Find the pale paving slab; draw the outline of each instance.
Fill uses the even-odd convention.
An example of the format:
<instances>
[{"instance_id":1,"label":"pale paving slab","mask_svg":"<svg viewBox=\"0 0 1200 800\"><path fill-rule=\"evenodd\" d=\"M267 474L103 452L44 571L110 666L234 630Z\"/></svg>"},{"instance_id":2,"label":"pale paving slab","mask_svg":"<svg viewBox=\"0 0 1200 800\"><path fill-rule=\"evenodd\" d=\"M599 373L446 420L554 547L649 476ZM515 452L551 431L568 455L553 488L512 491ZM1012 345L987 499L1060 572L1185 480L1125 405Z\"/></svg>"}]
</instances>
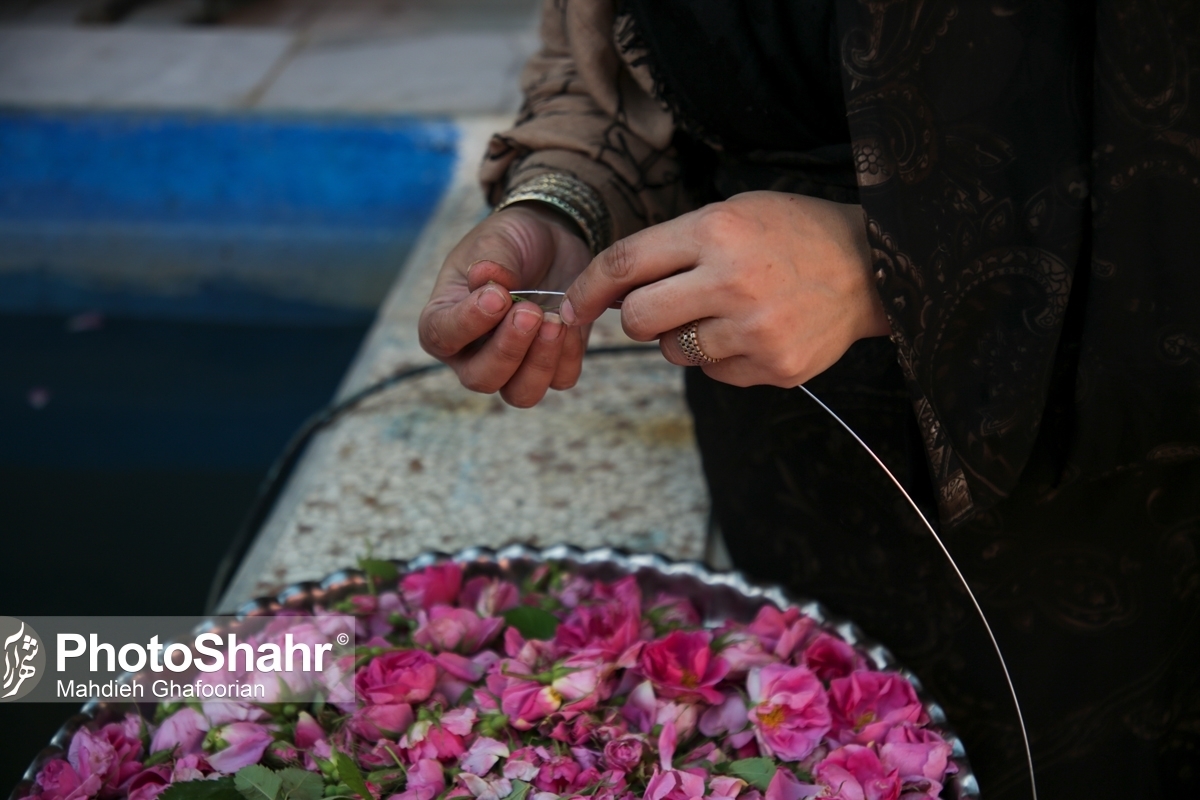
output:
<instances>
[{"instance_id":1,"label":"pale paving slab","mask_svg":"<svg viewBox=\"0 0 1200 800\"><path fill-rule=\"evenodd\" d=\"M407 558L427 550L449 550L478 545L497 547L516 541L545 545L564 541L584 548L604 545L694 559L704 557L708 502L689 416L682 395L682 372L655 353L591 359L576 389L552 395L534 410L509 409L498 398L470 393L447 372L420 378L381 394L316 438L220 604L224 611L297 580L316 579L348 565L369 549L377 556ZM487 135L507 123L503 117L463 121L462 159L453 183L380 312L373 329L339 393L343 396L402 368L431 361L417 346L416 321L447 251L487 212L473 173ZM616 317L608 313L593 330L592 345L627 343Z\"/></svg>"},{"instance_id":2,"label":"pale paving slab","mask_svg":"<svg viewBox=\"0 0 1200 800\"><path fill-rule=\"evenodd\" d=\"M143 29L81 29L30 25L0 26L0 104L27 106L67 106L97 108L206 108L221 109L238 108L252 96L260 82L291 48L293 33L270 31Z\"/></svg>"},{"instance_id":3,"label":"pale paving slab","mask_svg":"<svg viewBox=\"0 0 1200 800\"><path fill-rule=\"evenodd\" d=\"M396 35L383 39L355 39L321 38L298 48L288 63L257 102L257 107L267 110L379 112L402 108L406 113L437 114L468 110L478 113L498 113L515 109L520 102L518 78L521 68L539 45L534 31L429 31L416 34Z\"/></svg>"},{"instance_id":4,"label":"pale paving slab","mask_svg":"<svg viewBox=\"0 0 1200 800\"><path fill-rule=\"evenodd\" d=\"M409 0L399 3L380 3L375 0L283 0L250 4L215 29L186 25L199 8L199 0L165 0L139 8L118 26L73 26L83 3L39 2L16 9L0 8L0 105L35 107L228 110L261 110L276 112L374 114L479 114L515 111L519 104L518 77L522 65L537 48L537 0Z\"/></svg>"}]
</instances>

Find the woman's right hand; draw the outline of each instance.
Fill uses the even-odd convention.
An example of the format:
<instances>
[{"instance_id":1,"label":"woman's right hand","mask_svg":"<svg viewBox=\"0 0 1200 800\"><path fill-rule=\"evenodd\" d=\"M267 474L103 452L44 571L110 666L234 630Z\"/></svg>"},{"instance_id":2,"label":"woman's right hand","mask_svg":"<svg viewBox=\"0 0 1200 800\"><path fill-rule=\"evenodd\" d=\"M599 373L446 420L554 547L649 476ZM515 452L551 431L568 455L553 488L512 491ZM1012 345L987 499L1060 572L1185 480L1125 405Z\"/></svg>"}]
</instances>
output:
<instances>
[{"instance_id":1,"label":"woman's right hand","mask_svg":"<svg viewBox=\"0 0 1200 800\"><path fill-rule=\"evenodd\" d=\"M524 301L513 304L508 291L522 289L564 290L592 259L588 248L571 223L555 211L538 203L513 204L485 219L463 238L446 259L418 324L420 344L427 353L450 365L466 388L487 394L499 391L505 402L518 407L531 407L541 400L548 388L568 389L577 382L590 327L566 327L556 313L545 313L534 303Z\"/></svg>"}]
</instances>

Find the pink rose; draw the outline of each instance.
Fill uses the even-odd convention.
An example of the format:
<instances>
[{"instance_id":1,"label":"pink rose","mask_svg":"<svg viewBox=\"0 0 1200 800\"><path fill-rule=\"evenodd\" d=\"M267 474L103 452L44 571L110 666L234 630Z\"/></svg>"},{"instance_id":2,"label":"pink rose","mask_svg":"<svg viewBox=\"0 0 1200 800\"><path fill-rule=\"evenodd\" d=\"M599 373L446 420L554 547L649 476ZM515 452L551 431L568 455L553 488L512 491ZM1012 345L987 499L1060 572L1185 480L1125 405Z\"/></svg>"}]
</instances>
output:
<instances>
[{"instance_id":1,"label":"pink rose","mask_svg":"<svg viewBox=\"0 0 1200 800\"><path fill-rule=\"evenodd\" d=\"M401 739L399 743L401 747L409 751L408 755L411 761L430 758L445 762L459 758L466 750L463 738L470 733L476 719L476 712L470 708L458 708L444 713L438 721L420 720L413 724Z\"/></svg>"},{"instance_id":2,"label":"pink rose","mask_svg":"<svg viewBox=\"0 0 1200 800\"><path fill-rule=\"evenodd\" d=\"M860 669L864 664L863 658L846 642L827 633L820 633L803 652L803 663L817 675L824 682L847 676L856 669Z\"/></svg>"},{"instance_id":3,"label":"pink rose","mask_svg":"<svg viewBox=\"0 0 1200 800\"><path fill-rule=\"evenodd\" d=\"M641 671L653 684L658 694L668 698L680 698L688 702L704 701L711 704L720 703L725 697L713 687L728 673L728 663L721 658L713 656L710 647L712 639L710 632L677 630L658 640L647 644L643 649L639 661Z\"/></svg>"},{"instance_id":4,"label":"pink rose","mask_svg":"<svg viewBox=\"0 0 1200 800\"><path fill-rule=\"evenodd\" d=\"M382 738L394 738L407 731L414 720L414 715L410 705L403 703L390 704L368 705L356 710L347 725L350 731L360 738L373 743ZM298 727L296 744L304 749L309 749L300 744L300 735Z\"/></svg>"},{"instance_id":5,"label":"pink rose","mask_svg":"<svg viewBox=\"0 0 1200 800\"><path fill-rule=\"evenodd\" d=\"M501 710L510 717L510 723L516 730L530 730L533 724L557 710L561 706L562 699L552 688L533 681L511 680L501 697Z\"/></svg>"},{"instance_id":6,"label":"pink rose","mask_svg":"<svg viewBox=\"0 0 1200 800\"><path fill-rule=\"evenodd\" d=\"M730 664L730 671L727 678L743 677L751 668L758 667L777 662L779 659L765 649L761 640L743 626L732 623L728 623L717 631L717 638L725 644L719 655Z\"/></svg>"},{"instance_id":7,"label":"pink rose","mask_svg":"<svg viewBox=\"0 0 1200 800\"><path fill-rule=\"evenodd\" d=\"M170 767L164 764L142 770L130 783L128 789L128 800L153 800L166 790L171 774Z\"/></svg>"},{"instance_id":8,"label":"pink rose","mask_svg":"<svg viewBox=\"0 0 1200 800\"><path fill-rule=\"evenodd\" d=\"M628 789L624 773L620 771L611 770L600 775L597 785L591 797L595 800L637 800Z\"/></svg>"},{"instance_id":9,"label":"pink rose","mask_svg":"<svg viewBox=\"0 0 1200 800\"><path fill-rule=\"evenodd\" d=\"M882 740L890 729L904 722L924 722L924 710L911 684L900 674L858 670L846 677L834 679L830 684L830 698L834 738L841 743L855 742L865 744Z\"/></svg>"},{"instance_id":10,"label":"pink rose","mask_svg":"<svg viewBox=\"0 0 1200 800\"><path fill-rule=\"evenodd\" d=\"M589 788L598 786L601 780L601 774L597 768L584 766L581 762L581 770L567 790L567 795L579 795Z\"/></svg>"},{"instance_id":11,"label":"pink rose","mask_svg":"<svg viewBox=\"0 0 1200 800\"><path fill-rule=\"evenodd\" d=\"M204 779L213 772L213 768L202 754L192 754L181 758L176 761L171 773L170 783L178 783Z\"/></svg>"},{"instance_id":12,"label":"pink rose","mask_svg":"<svg viewBox=\"0 0 1200 800\"><path fill-rule=\"evenodd\" d=\"M428 699L438 680L438 666L433 656L422 650L402 650L377 656L364 668L358 671L354 679L357 693L370 704L418 703Z\"/></svg>"},{"instance_id":13,"label":"pink rose","mask_svg":"<svg viewBox=\"0 0 1200 800\"><path fill-rule=\"evenodd\" d=\"M471 745L469 749L462 759L460 767L466 772L479 776L486 775L500 758L507 758L510 754L509 747L498 740L488 737L480 736Z\"/></svg>"},{"instance_id":14,"label":"pink rose","mask_svg":"<svg viewBox=\"0 0 1200 800\"><path fill-rule=\"evenodd\" d=\"M621 709L622 716L627 720L629 724L642 733L649 733L656 722L657 708L657 699L651 681L644 681L636 686L628 695L625 703Z\"/></svg>"},{"instance_id":15,"label":"pink rose","mask_svg":"<svg viewBox=\"0 0 1200 800\"><path fill-rule=\"evenodd\" d=\"M641 626L640 609L620 600L611 600L600 603L584 605L574 608L556 629L555 641L567 651L598 650L602 652L606 660L613 660L641 639Z\"/></svg>"},{"instance_id":16,"label":"pink rose","mask_svg":"<svg viewBox=\"0 0 1200 800\"><path fill-rule=\"evenodd\" d=\"M560 584L551 588L551 595L557 599L562 605L568 608L573 608L592 597L593 592L601 585L581 575L570 574L563 576Z\"/></svg>"},{"instance_id":17,"label":"pink rose","mask_svg":"<svg viewBox=\"0 0 1200 800\"><path fill-rule=\"evenodd\" d=\"M101 787L102 779L99 774L91 774L85 781L68 761L61 759L53 759L45 764L36 776L36 782L41 790L39 797L45 800L83 800L83 798L95 797Z\"/></svg>"},{"instance_id":18,"label":"pink rose","mask_svg":"<svg viewBox=\"0 0 1200 800\"><path fill-rule=\"evenodd\" d=\"M681 770L656 770L647 785L643 800L693 800L704 797L705 793L704 778L700 773Z\"/></svg>"},{"instance_id":19,"label":"pink rose","mask_svg":"<svg viewBox=\"0 0 1200 800\"><path fill-rule=\"evenodd\" d=\"M293 737L295 745L303 754L303 762L306 769L313 770L317 769L317 763L313 756L327 760L332 757L332 748L324 730L316 720L305 711L301 711L298 716ZM273 742L269 747L273 749L280 742ZM371 706L366 709L385 708L387 707ZM352 718L351 726L355 723ZM295 756L300 757L298 751Z\"/></svg>"},{"instance_id":20,"label":"pink rose","mask_svg":"<svg viewBox=\"0 0 1200 800\"><path fill-rule=\"evenodd\" d=\"M243 767L258 762L273 739L271 734L264 726L251 722L234 722L221 729L218 741L224 747L208 757L208 761L214 770L223 774L233 774Z\"/></svg>"},{"instance_id":21,"label":"pink rose","mask_svg":"<svg viewBox=\"0 0 1200 800\"><path fill-rule=\"evenodd\" d=\"M705 774L703 770L677 770L672 767L677 741L676 728L669 723L663 726L658 741L660 760L653 773L643 796L643 800L692 800L705 796Z\"/></svg>"},{"instance_id":22,"label":"pink rose","mask_svg":"<svg viewBox=\"0 0 1200 800\"><path fill-rule=\"evenodd\" d=\"M451 651L469 655L474 653L491 640L506 625L502 617L481 618L474 610L438 605L427 611L418 612L419 626L413 636L414 643L440 651Z\"/></svg>"},{"instance_id":23,"label":"pink rose","mask_svg":"<svg viewBox=\"0 0 1200 800\"><path fill-rule=\"evenodd\" d=\"M446 787L443 766L435 759L421 759L407 771L407 781L405 791L390 796L387 800L432 800L443 792Z\"/></svg>"},{"instance_id":24,"label":"pink rose","mask_svg":"<svg viewBox=\"0 0 1200 800\"><path fill-rule=\"evenodd\" d=\"M524 747L512 752L505 763L502 770L504 776L512 780L521 780L530 783L537 775L543 760L538 748L532 747Z\"/></svg>"},{"instance_id":25,"label":"pink rose","mask_svg":"<svg viewBox=\"0 0 1200 800\"><path fill-rule=\"evenodd\" d=\"M301 764L302 760L302 753L292 744L287 742L276 740L269 745L265 755L266 760L274 760L282 762L290 766L296 766Z\"/></svg>"},{"instance_id":26,"label":"pink rose","mask_svg":"<svg viewBox=\"0 0 1200 800\"><path fill-rule=\"evenodd\" d=\"M782 660L787 660L806 643L817 630L815 621L801 613L796 607L790 607L783 611L771 605L761 607L754 620L747 626L748 630L759 638L764 648Z\"/></svg>"},{"instance_id":27,"label":"pink rose","mask_svg":"<svg viewBox=\"0 0 1200 800\"><path fill-rule=\"evenodd\" d=\"M464 771L457 776L460 785L468 791L470 795L479 800L498 800L511 794L512 790L511 782L507 779L499 776L488 778L481 777Z\"/></svg>"},{"instance_id":28,"label":"pink rose","mask_svg":"<svg viewBox=\"0 0 1200 800\"><path fill-rule=\"evenodd\" d=\"M743 780L728 776L717 776L710 779L708 797L712 800L734 800L748 784Z\"/></svg>"},{"instance_id":29,"label":"pink rose","mask_svg":"<svg viewBox=\"0 0 1200 800\"><path fill-rule=\"evenodd\" d=\"M462 568L458 563L449 562L431 566L403 577L400 585L404 599L411 607L428 610L437 605L453 605L457 600L462 583Z\"/></svg>"},{"instance_id":30,"label":"pink rose","mask_svg":"<svg viewBox=\"0 0 1200 800\"><path fill-rule=\"evenodd\" d=\"M712 738L737 733L745 728L749 720L747 707L741 696L737 693L729 693L719 705L715 705L706 710L699 720L699 730L704 736Z\"/></svg>"},{"instance_id":31,"label":"pink rose","mask_svg":"<svg viewBox=\"0 0 1200 800\"><path fill-rule=\"evenodd\" d=\"M798 761L811 753L830 729L831 719L824 687L812 672L804 667L791 667L781 664L774 664L752 671L748 677L747 686L751 701L755 704L749 713L760 747L766 754L775 756L785 761Z\"/></svg>"},{"instance_id":32,"label":"pink rose","mask_svg":"<svg viewBox=\"0 0 1200 800\"><path fill-rule=\"evenodd\" d=\"M624 772L632 770L641 762L644 752L644 744L640 736L628 735L608 742L604 748L603 755L604 761L609 769Z\"/></svg>"},{"instance_id":33,"label":"pink rose","mask_svg":"<svg viewBox=\"0 0 1200 800\"><path fill-rule=\"evenodd\" d=\"M473 608L481 617L493 617L519 605L520 596L518 587L510 582L488 577L480 576L469 580L463 588L459 601L462 608Z\"/></svg>"},{"instance_id":34,"label":"pink rose","mask_svg":"<svg viewBox=\"0 0 1200 800\"><path fill-rule=\"evenodd\" d=\"M369 746L364 743L358 747L356 755L359 764L368 771L372 771L385 769L392 770L397 767L396 758L398 754L406 765L410 765L420 759L414 758L409 758L409 753L404 751L396 740L382 739ZM346 736L338 736L338 752L352 751L353 747ZM318 769L315 759L311 767L306 763L305 767L311 771Z\"/></svg>"},{"instance_id":35,"label":"pink rose","mask_svg":"<svg viewBox=\"0 0 1200 800\"><path fill-rule=\"evenodd\" d=\"M351 598L351 602L354 606L353 612L357 618L355 634L358 642L363 643L375 637L383 637L393 630L392 619L394 615L407 615L407 611L398 593L394 591L386 591L374 596L370 595L358 595Z\"/></svg>"},{"instance_id":36,"label":"pink rose","mask_svg":"<svg viewBox=\"0 0 1200 800\"><path fill-rule=\"evenodd\" d=\"M139 758L142 752L140 718L133 715L127 715L121 723L109 723L94 732L82 727L73 736L68 752L68 760L82 782L86 782L90 776L98 776L101 783L97 795L101 797L111 797L117 795L132 778L143 770Z\"/></svg>"},{"instance_id":37,"label":"pink rose","mask_svg":"<svg viewBox=\"0 0 1200 800\"><path fill-rule=\"evenodd\" d=\"M802 783L788 768L777 768L765 794L765 800L805 800L820 795L823 790L820 786Z\"/></svg>"},{"instance_id":38,"label":"pink rose","mask_svg":"<svg viewBox=\"0 0 1200 800\"><path fill-rule=\"evenodd\" d=\"M206 702L202 703L202 711L211 726L220 726L230 722L251 721L261 721L267 718L267 711L254 704L226 700Z\"/></svg>"},{"instance_id":39,"label":"pink rose","mask_svg":"<svg viewBox=\"0 0 1200 800\"><path fill-rule=\"evenodd\" d=\"M165 719L153 736L150 749L152 753L168 750L176 750L176 756L183 756L199 752L205 735L210 726L208 720L198 711L190 707L183 707Z\"/></svg>"},{"instance_id":40,"label":"pink rose","mask_svg":"<svg viewBox=\"0 0 1200 800\"><path fill-rule=\"evenodd\" d=\"M566 659L558 665L559 671L565 673L552 681L551 688L564 700L563 712L578 712L591 710L610 696L611 688L609 678L613 669L612 665L603 659L603 654L597 651L585 651Z\"/></svg>"},{"instance_id":41,"label":"pink rose","mask_svg":"<svg viewBox=\"0 0 1200 800\"><path fill-rule=\"evenodd\" d=\"M851 744L833 751L814 768L814 777L818 783L827 788L827 796L833 800L899 800L901 784L897 771L886 769L872 748Z\"/></svg>"},{"instance_id":42,"label":"pink rose","mask_svg":"<svg viewBox=\"0 0 1200 800\"><path fill-rule=\"evenodd\" d=\"M701 622L701 616L689 600L684 598L661 592L647 605L645 615L652 624L658 628L691 627L698 627Z\"/></svg>"},{"instance_id":43,"label":"pink rose","mask_svg":"<svg viewBox=\"0 0 1200 800\"><path fill-rule=\"evenodd\" d=\"M949 761L952 750L951 745L935 733L906 723L889 731L879 751L880 760L886 769L898 771L905 797L924 796L935 799L940 795L946 775L957 771L957 767Z\"/></svg>"},{"instance_id":44,"label":"pink rose","mask_svg":"<svg viewBox=\"0 0 1200 800\"><path fill-rule=\"evenodd\" d=\"M497 663L488 676L487 683L488 689L500 699L500 708L509 718L511 725L518 730L530 730L536 723L557 710L562 704L562 697L549 686L527 677L531 674L530 668L517 659L506 659Z\"/></svg>"},{"instance_id":45,"label":"pink rose","mask_svg":"<svg viewBox=\"0 0 1200 800\"><path fill-rule=\"evenodd\" d=\"M659 700L654 723L661 726L669 723L674 726L679 737L683 739L690 738L697 727L701 706L697 704L688 702Z\"/></svg>"},{"instance_id":46,"label":"pink rose","mask_svg":"<svg viewBox=\"0 0 1200 800\"><path fill-rule=\"evenodd\" d=\"M533 785L541 791L552 792L561 795L569 789L582 770L581 766L571 757L558 755L553 755L541 763L537 776L533 779Z\"/></svg>"}]
</instances>

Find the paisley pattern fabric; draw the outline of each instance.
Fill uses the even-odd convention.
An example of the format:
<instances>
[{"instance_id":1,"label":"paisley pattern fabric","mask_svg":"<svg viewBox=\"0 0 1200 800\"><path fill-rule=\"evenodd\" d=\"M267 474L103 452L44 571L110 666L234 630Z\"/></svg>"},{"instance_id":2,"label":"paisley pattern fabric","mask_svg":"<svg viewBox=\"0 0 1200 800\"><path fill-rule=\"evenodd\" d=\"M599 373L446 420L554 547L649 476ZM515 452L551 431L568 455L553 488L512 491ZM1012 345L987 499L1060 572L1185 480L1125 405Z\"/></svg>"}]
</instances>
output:
<instances>
[{"instance_id":1,"label":"paisley pattern fabric","mask_svg":"<svg viewBox=\"0 0 1200 800\"><path fill-rule=\"evenodd\" d=\"M852 146L882 294L902 367L914 396L944 521L952 524L1010 494L1021 473L1037 436L1077 265L1086 250L1091 101L1092 9L1086 4L1031 4L1026 7L944 2L922 4L840 5L842 48Z\"/></svg>"},{"instance_id":2,"label":"paisley pattern fabric","mask_svg":"<svg viewBox=\"0 0 1200 800\"><path fill-rule=\"evenodd\" d=\"M860 342L810 387L853 425L935 520L995 629L1026 711L1042 797L1200 797L1200 168L1200 4L1192 0L1100 0L1096 2L833 0L822 2L670 0L545 0L542 51L523 73L527 101L514 128L496 136L480 173L491 195L543 171L563 171L585 180L604 196L618 237L740 191L769 188L862 204L892 338ZM921 676L964 736L987 799L1025 797L1020 740L956 577L902 499L853 441L796 390L728 387L689 369L688 390L717 520L740 569L823 600L882 639ZM704 88L728 84L731 64L752 82L740 96L762 124L747 126L724 95ZM811 64L824 55L841 71L843 97L831 96L820 69L771 70L771 64ZM780 125L796 124L795 148L780 148ZM820 125L832 102L847 125ZM778 109L762 105L775 91Z\"/></svg>"}]
</instances>

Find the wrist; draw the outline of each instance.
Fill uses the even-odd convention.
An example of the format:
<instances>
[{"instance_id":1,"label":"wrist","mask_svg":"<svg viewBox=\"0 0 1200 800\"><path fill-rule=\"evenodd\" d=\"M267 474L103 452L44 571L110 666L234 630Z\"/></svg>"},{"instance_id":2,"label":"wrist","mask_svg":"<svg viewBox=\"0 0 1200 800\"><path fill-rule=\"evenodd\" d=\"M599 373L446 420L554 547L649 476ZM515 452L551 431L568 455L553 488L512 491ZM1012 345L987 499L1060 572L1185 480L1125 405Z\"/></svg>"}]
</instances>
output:
<instances>
[{"instance_id":1,"label":"wrist","mask_svg":"<svg viewBox=\"0 0 1200 800\"><path fill-rule=\"evenodd\" d=\"M559 222L564 218L570 221L572 230L582 238L594 257L611 243L611 218L601 196L589 185L565 173L543 173L509 189L494 209L495 213L518 204L525 206L534 206L541 210L550 209L558 215Z\"/></svg>"},{"instance_id":2,"label":"wrist","mask_svg":"<svg viewBox=\"0 0 1200 800\"><path fill-rule=\"evenodd\" d=\"M518 212L532 215L543 223L563 231L567 235L576 238L586 246L588 241L584 231L576 220L557 206L539 200L520 200L495 209L494 214Z\"/></svg>"}]
</instances>

